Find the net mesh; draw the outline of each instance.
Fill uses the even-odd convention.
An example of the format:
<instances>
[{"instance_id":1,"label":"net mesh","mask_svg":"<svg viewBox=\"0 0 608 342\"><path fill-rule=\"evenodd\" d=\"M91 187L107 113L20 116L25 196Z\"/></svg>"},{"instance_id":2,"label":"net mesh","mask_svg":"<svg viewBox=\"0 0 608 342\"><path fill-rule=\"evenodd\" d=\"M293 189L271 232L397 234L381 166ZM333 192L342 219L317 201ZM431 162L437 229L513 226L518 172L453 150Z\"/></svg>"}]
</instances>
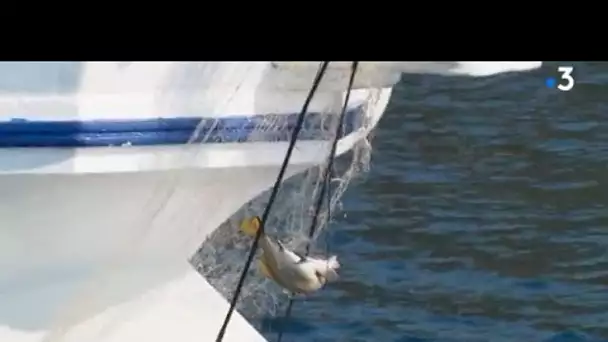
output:
<instances>
[{"instance_id":1,"label":"net mesh","mask_svg":"<svg viewBox=\"0 0 608 342\"><path fill-rule=\"evenodd\" d=\"M357 142L354 148L334 162L334 171L330 184L329 211L326 203L320 211L315 235L311 242L308 236L317 199L323 180L323 171L327 166L327 161L285 181L280 188L265 226L267 234L279 239L290 249L302 252L308 242L311 246L311 254L329 257L328 243L319 243L319 238L327 235L328 214L333 217L340 213L342 196L353 179L368 171L371 154L370 138L366 137ZM192 265L226 298L232 298L253 239L240 233L239 226L243 219L262 214L268 202L270 189L242 207L207 238L191 260ZM256 256L256 260L250 270L238 302L237 309L244 315L254 321L261 316L275 316L281 312L288 299L285 292L270 280L262 276L258 269ZM335 126L330 129L335 132Z\"/></svg>"},{"instance_id":2,"label":"net mesh","mask_svg":"<svg viewBox=\"0 0 608 342\"><path fill-rule=\"evenodd\" d=\"M89 275L85 284L79 287L58 313L52 330L46 336L42 342L62 342L62 336L83 318L100 311L110 293L106 293L116 279L112 277L116 270L146 253L145 242L160 223L156 222L160 213L171 199L183 178L181 173L167 173L162 182L154 185L151 198L141 206L140 213L124 224L137 228L137 232L130 240L122 241L123 246L113 257L112 261L98 268ZM225 298L231 298L244 265L252 240L237 231L242 219L254 215L261 215L267 202L269 190L243 206L208 237L191 259L191 263ZM288 248L301 252L307 241L316 195L323 181L322 174L325 164L314 166L302 173L288 179L282 184L266 225L267 233L282 240ZM218 130L218 121L212 119L202 120L189 140L188 144L176 152L178 163L181 158L185 165L190 158L204 158L204 149L197 149L193 155L191 146L204 142L222 142L228 140L236 142L253 142L261 140L286 139L276 129L291 123L277 122L276 118L256 122L254 126L249 122L244 122L243 126L225 130ZM253 318L261 314L275 316L280 308L288 299L275 284L261 276L257 268L257 257L241 293L237 309L247 317ZM339 212L341 205L340 200L351 180L368 169L371 147L368 138L361 138L352 149L343 155L334 163L336 172L331 180L330 205L332 216ZM342 103L338 100L316 119L307 121L306 125L316 125L322 127L326 141L332 139ZM311 244L311 254L326 256L327 252L314 243L325 229L327 210L326 206L320 214L316 235ZM236 71L225 77L240 78L240 82L232 81L234 95L252 72ZM378 100L378 91L372 90L363 105L363 114ZM111 331L113 326L129 320L127 312L119 318L103 327L103 332ZM327 142L327 149L319 152L319 161L325 161L331 145ZM184 247L191 243L192 236L183 236ZM230 95L225 97L227 105L234 98ZM202 219L189 217L194 224ZM239 136L239 131L249 131L245 136ZM178 212L173 219L181 219Z\"/></svg>"},{"instance_id":3,"label":"net mesh","mask_svg":"<svg viewBox=\"0 0 608 342\"><path fill-rule=\"evenodd\" d=\"M328 211L326 206L321 210L315 235L310 242L308 236L315 205L315 198L322 183L323 165L308 170L303 174L295 176L284 182L280 189L265 226L267 234L280 239L290 250L303 251L307 242L311 243L311 254L327 257L330 252L326 243L318 243L319 237L324 236ZM241 209L225 222L204 242L191 261L192 265L221 293L227 298L232 298L240 275L243 269L252 242L252 238L239 233L240 222L245 218L259 215L263 212L269 196L269 190L255 199L244 205ZM262 315L276 315L288 299L285 293L272 281L262 276L257 267L257 256L256 263L250 270L239 299L237 309L247 317L253 318ZM368 139L358 142L353 150L337 160L335 164L337 171L331 181L330 213L333 217L340 212L341 199L351 180L368 169L371 148Z\"/></svg>"}]
</instances>

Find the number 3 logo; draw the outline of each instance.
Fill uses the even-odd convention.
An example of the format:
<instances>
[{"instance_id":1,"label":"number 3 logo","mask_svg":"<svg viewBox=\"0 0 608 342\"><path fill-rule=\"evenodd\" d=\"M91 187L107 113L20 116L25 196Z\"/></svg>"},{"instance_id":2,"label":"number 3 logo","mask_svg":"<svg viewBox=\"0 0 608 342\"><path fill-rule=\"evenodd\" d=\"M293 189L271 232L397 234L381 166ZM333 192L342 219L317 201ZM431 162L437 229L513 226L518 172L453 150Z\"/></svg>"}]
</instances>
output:
<instances>
[{"instance_id":1,"label":"number 3 logo","mask_svg":"<svg viewBox=\"0 0 608 342\"><path fill-rule=\"evenodd\" d=\"M573 76L572 78L573 67L569 67L561 66L562 67L558 67L558 72L562 72L561 79L566 81L566 84L558 84L557 88L562 91L568 91L572 89L575 83Z\"/></svg>"}]
</instances>

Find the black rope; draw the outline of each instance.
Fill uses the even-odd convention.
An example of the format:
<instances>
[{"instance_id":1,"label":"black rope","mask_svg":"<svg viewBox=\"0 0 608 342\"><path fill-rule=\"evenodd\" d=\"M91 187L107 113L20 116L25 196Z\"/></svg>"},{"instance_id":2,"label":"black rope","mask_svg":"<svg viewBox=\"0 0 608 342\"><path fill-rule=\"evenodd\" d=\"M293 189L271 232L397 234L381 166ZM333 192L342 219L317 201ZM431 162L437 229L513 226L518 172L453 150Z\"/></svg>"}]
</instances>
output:
<instances>
[{"instance_id":1,"label":"black rope","mask_svg":"<svg viewBox=\"0 0 608 342\"><path fill-rule=\"evenodd\" d=\"M331 199L330 188L331 177L333 173L333 164L337 147L337 143L342 135L344 121L351 92L358 65L358 61L354 61L352 64L350 77L344 103L340 115L335 134L323 174L323 183L321 186L315 207L309 230L309 239L306 245L305 256L309 254L311 246L311 242L317 228L318 217L325 198L326 191L328 195L328 211L326 217L326 224L329 224L330 216ZM290 317L294 301L293 298L290 298L284 317L286 319ZM284 330L280 329L277 342L281 342Z\"/></svg>"},{"instance_id":2,"label":"black rope","mask_svg":"<svg viewBox=\"0 0 608 342\"><path fill-rule=\"evenodd\" d=\"M243 270L241 274L231 301L231 304L216 338L216 342L221 342L223 339L232 315L234 311L248 272L258 247L259 241L271 208L277 194L290 159L291 155L296 143L299 132L301 130L306 112L311 101L320 83L329 63L324 61L319 68L313 83L299 115L282 165L269 198L268 203L263 213L258 231L251 247Z\"/></svg>"}]
</instances>

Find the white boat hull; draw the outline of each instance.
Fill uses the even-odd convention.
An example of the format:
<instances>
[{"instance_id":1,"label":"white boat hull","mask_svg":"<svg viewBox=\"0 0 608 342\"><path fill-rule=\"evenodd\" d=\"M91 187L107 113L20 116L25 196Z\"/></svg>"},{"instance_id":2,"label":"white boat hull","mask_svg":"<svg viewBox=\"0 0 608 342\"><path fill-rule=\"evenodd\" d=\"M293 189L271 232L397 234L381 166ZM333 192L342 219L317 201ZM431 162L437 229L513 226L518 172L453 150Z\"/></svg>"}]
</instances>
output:
<instances>
[{"instance_id":1,"label":"white boat hull","mask_svg":"<svg viewBox=\"0 0 608 342\"><path fill-rule=\"evenodd\" d=\"M203 240L245 203L274 184L288 145L284 136L278 136L279 141L266 141L261 137L253 142L209 140L189 145L165 144L110 147L98 146L116 137L100 129L93 134L86 132L100 124L87 113L121 109L133 118L146 119L144 110L172 119L145 96L77 95L56 97L31 97L28 106L21 106L27 121L10 117L0 129L0 179L0 187L7 196L0 197L0 304L0 341L59 341L66 342L157 341L178 340L182 342L215 339L229 304L188 262ZM379 119L390 97L391 88L354 90L348 107L362 119L339 141L338 154L345 152L366 135ZM259 88L237 94L232 102L210 112L211 121L224 118L226 114L265 109L260 113L298 113L308 89L286 91L281 99L265 101ZM297 143L286 177L323 162L329 147L329 140L317 140L312 137ZM238 312L233 316L224 341L265 340ZM318 112L331 108L334 116L344 93L330 89L319 92L309 110ZM78 133L64 135L74 118L54 108L67 101L79 103ZM17 105L13 98L0 99L0 113L14 113ZM221 65L211 74L239 74L231 69L243 67ZM38 120L54 135L46 137L47 131L29 132ZM89 70L103 86L105 73ZM215 108L219 105L203 102L204 107ZM216 85L225 91L234 85ZM47 108L47 116L40 116L38 111ZM129 133L135 143L140 136ZM368 104L371 94L377 100Z\"/></svg>"},{"instance_id":2,"label":"white boat hull","mask_svg":"<svg viewBox=\"0 0 608 342\"><path fill-rule=\"evenodd\" d=\"M209 286L201 276L186 276L194 272L188 261L204 239L244 204L271 186L275 181L288 143L259 143L230 146L205 146L197 153L201 164L197 168L131 172L14 174L0 176L0 187L12 195L0 201L0 215L3 219L3 227L0 231L0 283L11 284L7 291L0 292L0 302L8 304L0 307L0 321L10 323L12 327L35 328L61 325L56 319L65 315L75 317L91 317L114 305L131 301L135 303L149 290L167 286L178 279L197 280L199 287ZM293 175L323 161L329 147L328 142L298 142L286 175ZM366 134L367 129L352 134L339 141L338 154L345 152ZM217 306L196 309L198 319L208 322L219 316ZM221 166L230 153L254 156L249 164L244 157L237 160L243 165ZM375 112L374 122L381 114L384 106L377 106L370 112ZM203 157L215 154L224 159L216 162ZM391 92L388 88L383 94L385 105ZM70 325L79 322L69 319L64 323ZM185 158L194 164L198 158ZM23 216L24 212L36 213ZM107 159L112 159L109 150Z\"/></svg>"}]
</instances>

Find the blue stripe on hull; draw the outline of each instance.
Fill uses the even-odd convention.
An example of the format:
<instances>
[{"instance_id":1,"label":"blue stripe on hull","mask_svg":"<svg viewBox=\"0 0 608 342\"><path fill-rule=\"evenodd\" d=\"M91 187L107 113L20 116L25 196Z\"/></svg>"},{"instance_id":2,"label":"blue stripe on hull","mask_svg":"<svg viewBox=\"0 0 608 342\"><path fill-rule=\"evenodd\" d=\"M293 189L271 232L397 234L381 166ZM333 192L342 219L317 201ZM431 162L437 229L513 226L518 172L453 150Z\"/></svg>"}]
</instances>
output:
<instances>
[{"instance_id":1,"label":"blue stripe on hull","mask_svg":"<svg viewBox=\"0 0 608 342\"><path fill-rule=\"evenodd\" d=\"M299 113L284 115L273 114L237 117L211 118L169 118L126 120L62 121L30 121L18 119L0 123L0 148L23 147L103 147L129 145L133 146L172 145L187 143L198 126L199 132L193 142L203 143L268 142L289 141ZM329 130L337 119L337 115L317 113L307 113L299 136L300 140L316 140L327 139L331 134ZM360 105L346 113L344 135L349 134L361 126L363 109Z\"/></svg>"}]
</instances>

